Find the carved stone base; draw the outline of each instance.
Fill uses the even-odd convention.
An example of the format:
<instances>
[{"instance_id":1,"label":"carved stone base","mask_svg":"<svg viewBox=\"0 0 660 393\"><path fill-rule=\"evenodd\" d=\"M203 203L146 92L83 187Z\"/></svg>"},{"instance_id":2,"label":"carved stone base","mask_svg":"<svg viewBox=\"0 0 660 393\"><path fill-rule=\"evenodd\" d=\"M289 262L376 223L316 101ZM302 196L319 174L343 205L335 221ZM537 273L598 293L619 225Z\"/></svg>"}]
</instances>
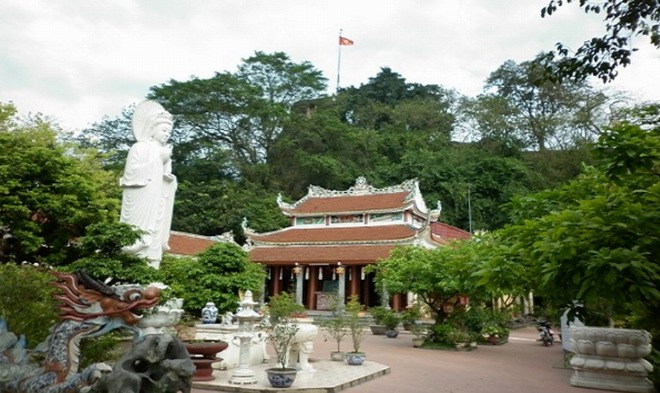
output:
<instances>
[{"instance_id":1,"label":"carved stone base","mask_svg":"<svg viewBox=\"0 0 660 393\"><path fill-rule=\"evenodd\" d=\"M572 386L606 390L643 393L654 393L655 391L650 381L646 378L641 378L638 376L631 376L611 374L607 374L600 372L594 372L575 370L574 375L569 379Z\"/></svg>"},{"instance_id":2,"label":"carved stone base","mask_svg":"<svg viewBox=\"0 0 660 393\"><path fill-rule=\"evenodd\" d=\"M651 353L651 337L648 332L641 330L618 329L586 327L570 327L570 350L576 354L569 362L575 371L570 380L571 385L581 387L628 392L647 393L654 393L655 389L647 376L653 369L652 365L642 357Z\"/></svg>"}]
</instances>

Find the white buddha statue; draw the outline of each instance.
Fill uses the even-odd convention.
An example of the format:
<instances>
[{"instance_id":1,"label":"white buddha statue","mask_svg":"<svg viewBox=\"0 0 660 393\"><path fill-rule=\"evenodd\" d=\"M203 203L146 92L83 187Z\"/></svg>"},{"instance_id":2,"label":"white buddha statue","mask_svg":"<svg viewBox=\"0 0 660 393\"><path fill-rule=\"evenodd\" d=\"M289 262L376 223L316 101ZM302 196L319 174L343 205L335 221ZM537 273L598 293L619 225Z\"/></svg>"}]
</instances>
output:
<instances>
[{"instance_id":1,"label":"white buddha statue","mask_svg":"<svg viewBox=\"0 0 660 393\"><path fill-rule=\"evenodd\" d=\"M158 268L162 259L162 252L170 249L168 245L175 192L177 187L176 177L171 173L171 157L172 147L166 143L170 137L173 125L172 115L156 102L147 100L137 106L132 119L133 132L137 142L131 148L128 155L123 176L119 181L123 191L121 214L120 221L135 226L147 232L134 245L127 247L125 251L148 259L151 266Z\"/></svg>"}]
</instances>

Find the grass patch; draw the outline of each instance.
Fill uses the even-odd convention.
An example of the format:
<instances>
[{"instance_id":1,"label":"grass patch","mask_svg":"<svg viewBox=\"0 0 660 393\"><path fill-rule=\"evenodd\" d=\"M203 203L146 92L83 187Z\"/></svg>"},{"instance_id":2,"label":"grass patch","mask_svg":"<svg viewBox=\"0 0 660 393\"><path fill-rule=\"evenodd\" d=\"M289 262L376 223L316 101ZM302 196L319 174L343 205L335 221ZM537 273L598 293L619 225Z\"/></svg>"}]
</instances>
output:
<instances>
[{"instance_id":1,"label":"grass patch","mask_svg":"<svg viewBox=\"0 0 660 393\"><path fill-rule=\"evenodd\" d=\"M424 344L418 348L444 350L455 350L455 345L453 344L441 342L424 342Z\"/></svg>"}]
</instances>

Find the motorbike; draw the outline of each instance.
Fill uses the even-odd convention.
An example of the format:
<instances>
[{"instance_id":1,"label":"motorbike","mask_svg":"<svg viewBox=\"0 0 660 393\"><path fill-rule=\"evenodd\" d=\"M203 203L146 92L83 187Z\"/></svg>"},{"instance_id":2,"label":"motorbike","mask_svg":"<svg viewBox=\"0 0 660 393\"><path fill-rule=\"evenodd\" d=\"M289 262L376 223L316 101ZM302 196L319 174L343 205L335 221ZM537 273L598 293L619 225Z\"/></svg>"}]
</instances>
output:
<instances>
[{"instance_id":1,"label":"motorbike","mask_svg":"<svg viewBox=\"0 0 660 393\"><path fill-rule=\"evenodd\" d=\"M544 346L549 346L553 345L554 341L554 336L555 332L552 329L550 323L546 321L543 321L538 324L537 329L540 334L541 340Z\"/></svg>"}]
</instances>

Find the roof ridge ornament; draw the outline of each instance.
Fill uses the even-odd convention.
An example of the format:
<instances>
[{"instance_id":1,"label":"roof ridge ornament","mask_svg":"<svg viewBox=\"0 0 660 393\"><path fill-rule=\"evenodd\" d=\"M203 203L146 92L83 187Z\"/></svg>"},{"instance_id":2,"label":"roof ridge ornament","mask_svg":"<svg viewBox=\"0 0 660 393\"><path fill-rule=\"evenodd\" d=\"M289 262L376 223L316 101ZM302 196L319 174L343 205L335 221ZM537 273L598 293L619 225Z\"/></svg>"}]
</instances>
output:
<instances>
[{"instance_id":1,"label":"roof ridge ornament","mask_svg":"<svg viewBox=\"0 0 660 393\"><path fill-rule=\"evenodd\" d=\"M346 190L331 190L315 185L309 185L307 195L292 204L284 202L281 193L277 195L277 202L279 207L284 210L294 210L299 206L311 198L326 198L348 196L375 195L403 192L410 192L405 201L408 202L420 194L419 189L419 183L417 179L410 179L405 181L398 185L390 186L382 188L377 188L369 184L364 176L360 176L356 180L355 184Z\"/></svg>"},{"instance_id":2,"label":"roof ridge ornament","mask_svg":"<svg viewBox=\"0 0 660 393\"><path fill-rule=\"evenodd\" d=\"M281 209L294 209L296 204L292 205L283 201L283 198L281 193L278 193L276 201L278 205Z\"/></svg>"},{"instance_id":3,"label":"roof ridge ornament","mask_svg":"<svg viewBox=\"0 0 660 393\"><path fill-rule=\"evenodd\" d=\"M248 235L252 235L257 233L252 229L248 227L248 221L247 217L243 217L241 224L241 228L243 229L244 234Z\"/></svg>"},{"instance_id":4,"label":"roof ridge ornament","mask_svg":"<svg viewBox=\"0 0 660 393\"><path fill-rule=\"evenodd\" d=\"M437 203L437 208L432 210L429 212L429 216L430 222L434 222L438 221L441 215L442 209L442 204L440 200L438 200Z\"/></svg>"}]
</instances>

